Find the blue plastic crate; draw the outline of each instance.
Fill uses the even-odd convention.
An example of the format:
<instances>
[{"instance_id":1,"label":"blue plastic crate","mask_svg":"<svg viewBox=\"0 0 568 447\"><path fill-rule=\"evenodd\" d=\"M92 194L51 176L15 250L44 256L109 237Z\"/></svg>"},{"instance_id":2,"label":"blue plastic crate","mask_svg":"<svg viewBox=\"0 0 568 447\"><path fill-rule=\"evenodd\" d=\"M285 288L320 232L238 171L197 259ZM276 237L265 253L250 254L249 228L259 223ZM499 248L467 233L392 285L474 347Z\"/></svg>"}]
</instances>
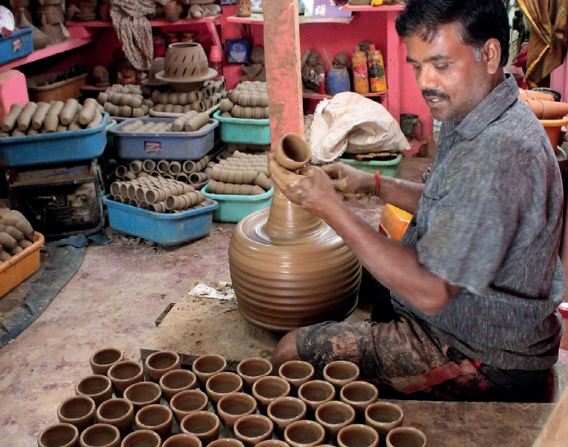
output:
<instances>
[{"instance_id":1,"label":"blue plastic crate","mask_svg":"<svg viewBox=\"0 0 568 447\"><path fill-rule=\"evenodd\" d=\"M200 191L208 198L214 200L220 205L214 215L214 220L218 222L224 222L237 223L244 218L253 212L258 211L270 206L272 200L273 188L263 194L253 195L234 195L209 193L206 186Z\"/></svg>"},{"instance_id":2,"label":"blue plastic crate","mask_svg":"<svg viewBox=\"0 0 568 447\"><path fill-rule=\"evenodd\" d=\"M173 246L182 244L208 235L212 226L213 212L219 207L215 201L208 200L199 207L176 213L159 213L120 203L105 197L104 202L108 209L110 225L113 230L152 241L162 246Z\"/></svg>"},{"instance_id":3,"label":"blue plastic crate","mask_svg":"<svg viewBox=\"0 0 568 447\"><path fill-rule=\"evenodd\" d=\"M4 38L0 38L0 64L2 64L24 57L33 52L32 29L31 27L24 27L14 31L11 36Z\"/></svg>"},{"instance_id":4,"label":"blue plastic crate","mask_svg":"<svg viewBox=\"0 0 568 447\"><path fill-rule=\"evenodd\" d=\"M223 117L218 110L213 116L221 123L221 140L227 143L266 145L270 144L271 140L270 123L270 119L248 119L228 117Z\"/></svg>"}]
</instances>

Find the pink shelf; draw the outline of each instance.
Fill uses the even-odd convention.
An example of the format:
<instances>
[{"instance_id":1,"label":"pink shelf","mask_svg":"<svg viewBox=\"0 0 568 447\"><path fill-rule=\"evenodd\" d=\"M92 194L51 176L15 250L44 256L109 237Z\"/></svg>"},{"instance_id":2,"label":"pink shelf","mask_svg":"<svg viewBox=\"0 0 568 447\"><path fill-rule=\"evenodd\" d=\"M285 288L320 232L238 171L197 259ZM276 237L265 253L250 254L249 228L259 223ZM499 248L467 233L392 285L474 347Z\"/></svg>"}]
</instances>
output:
<instances>
[{"instance_id":1,"label":"pink shelf","mask_svg":"<svg viewBox=\"0 0 568 447\"><path fill-rule=\"evenodd\" d=\"M299 21L300 25L315 24L350 24L352 21L352 17L328 18L330 17L305 17L301 16ZM262 14L258 14L250 17L243 17L233 16L227 17L227 22L232 23L248 25L264 25L264 20Z\"/></svg>"},{"instance_id":2,"label":"pink shelf","mask_svg":"<svg viewBox=\"0 0 568 447\"><path fill-rule=\"evenodd\" d=\"M400 12L404 10L404 5L390 5L374 6L370 6L360 5L362 6L354 5L346 5L343 9L353 12L372 12L376 13L387 12Z\"/></svg>"},{"instance_id":3,"label":"pink shelf","mask_svg":"<svg viewBox=\"0 0 568 447\"><path fill-rule=\"evenodd\" d=\"M173 22L165 20L151 20L152 27L160 28L163 27L179 27L198 24L219 23L219 17L207 17L200 19L186 19ZM108 21L86 21L82 22L78 21L66 22L67 27L100 28L112 28L112 22Z\"/></svg>"},{"instance_id":4,"label":"pink shelf","mask_svg":"<svg viewBox=\"0 0 568 447\"><path fill-rule=\"evenodd\" d=\"M332 97L331 95L323 94L318 93L310 91L304 91L303 94L303 99L318 100L329 99ZM364 96L370 98L378 97L382 97L386 96L386 92L384 93L369 93L361 96Z\"/></svg>"},{"instance_id":5,"label":"pink shelf","mask_svg":"<svg viewBox=\"0 0 568 447\"><path fill-rule=\"evenodd\" d=\"M85 46L91 43L91 39L70 38L64 41L33 52L24 58L17 59L6 64L0 65L0 71L3 71L44 59L52 56Z\"/></svg>"}]
</instances>

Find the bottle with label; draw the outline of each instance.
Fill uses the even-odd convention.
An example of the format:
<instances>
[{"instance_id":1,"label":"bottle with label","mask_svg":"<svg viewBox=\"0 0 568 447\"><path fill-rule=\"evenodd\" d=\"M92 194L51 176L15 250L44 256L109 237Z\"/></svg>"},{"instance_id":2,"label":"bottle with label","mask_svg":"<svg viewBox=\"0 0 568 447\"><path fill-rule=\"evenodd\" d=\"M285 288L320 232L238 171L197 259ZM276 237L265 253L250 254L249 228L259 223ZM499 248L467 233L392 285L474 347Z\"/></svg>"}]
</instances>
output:
<instances>
[{"instance_id":1,"label":"bottle with label","mask_svg":"<svg viewBox=\"0 0 568 447\"><path fill-rule=\"evenodd\" d=\"M383 56L379 49L378 51L374 45L370 45L368 56L368 72L370 88L370 91L374 93L383 93L387 91L387 87Z\"/></svg>"},{"instance_id":2,"label":"bottle with label","mask_svg":"<svg viewBox=\"0 0 568 447\"><path fill-rule=\"evenodd\" d=\"M355 92L361 94L365 94L369 93L369 83L367 62L367 58L366 53L357 47L352 57L353 83Z\"/></svg>"}]
</instances>

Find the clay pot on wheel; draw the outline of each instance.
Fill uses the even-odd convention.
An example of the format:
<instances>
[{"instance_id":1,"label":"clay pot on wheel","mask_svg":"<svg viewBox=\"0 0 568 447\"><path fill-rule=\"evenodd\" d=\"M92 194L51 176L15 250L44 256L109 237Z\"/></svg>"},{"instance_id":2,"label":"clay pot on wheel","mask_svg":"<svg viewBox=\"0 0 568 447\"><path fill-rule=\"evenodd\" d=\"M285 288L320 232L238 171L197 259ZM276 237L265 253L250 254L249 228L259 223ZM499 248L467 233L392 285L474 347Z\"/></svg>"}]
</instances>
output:
<instances>
[{"instance_id":1,"label":"clay pot on wheel","mask_svg":"<svg viewBox=\"0 0 568 447\"><path fill-rule=\"evenodd\" d=\"M333 361L326 365L323 371L324 378L338 388L340 388L345 385L358 379L360 372L359 367L354 363L347 361Z\"/></svg>"},{"instance_id":2,"label":"clay pot on wheel","mask_svg":"<svg viewBox=\"0 0 568 447\"><path fill-rule=\"evenodd\" d=\"M138 430L131 433L124 438L122 442L121 447L138 447L142 446L147 447L161 447L161 439L159 435L155 432L150 430ZM200 445L195 447L201 447Z\"/></svg>"},{"instance_id":3,"label":"clay pot on wheel","mask_svg":"<svg viewBox=\"0 0 568 447\"><path fill-rule=\"evenodd\" d=\"M154 404L159 403L161 396L161 389L155 382L139 382L128 387L124 392L124 398L132 403L136 412L143 407Z\"/></svg>"},{"instance_id":4,"label":"clay pot on wheel","mask_svg":"<svg viewBox=\"0 0 568 447\"><path fill-rule=\"evenodd\" d=\"M271 361L258 357L254 358L243 359L238 365L236 370L246 384L251 387L259 378L270 375L272 372L273 367Z\"/></svg>"},{"instance_id":5,"label":"clay pot on wheel","mask_svg":"<svg viewBox=\"0 0 568 447\"><path fill-rule=\"evenodd\" d=\"M183 418L180 424L180 428L182 432L192 434L199 438L203 445L206 446L219 437L220 427L220 420L215 414L207 411L197 411L189 414Z\"/></svg>"},{"instance_id":6,"label":"clay pot on wheel","mask_svg":"<svg viewBox=\"0 0 568 447\"><path fill-rule=\"evenodd\" d=\"M222 397L218 402L217 406L218 414L226 427L232 428L238 418L255 413L257 408L257 402L253 397L245 393L234 393Z\"/></svg>"},{"instance_id":7,"label":"clay pot on wheel","mask_svg":"<svg viewBox=\"0 0 568 447\"><path fill-rule=\"evenodd\" d=\"M134 419L134 407L131 402L125 399L118 398L116 399L111 399L101 404L97 410L96 417L97 422L112 425L119 429L120 433L124 435L130 430Z\"/></svg>"},{"instance_id":8,"label":"clay pot on wheel","mask_svg":"<svg viewBox=\"0 0 568 447\"><path fill-rule=\"evenodd\" d=\"M83 395L92 398L97 406L103 402L110 399L112 396L112 384L109 378L103 375L91 375L81 380L77 385L75 390L77 395Z\"/></svg>"},{"instance_id":9,"label":"clay pot on wheel","mask_svg":"<svg viewBox=\"0 0 568 447\"><path fill-rule=\"evenodd\" d=\"M379 440L379 436L373 428L360 424L355 424L342 428L337 435L337 442L339 447L377 447Z\"/></svg>"},{"instance_id":10,"label":"clay pot on wheel","mask_svg":"<svg viewBox=\"0 0 568 447\"><path fill-rule=\"evenodd\" d=\"M199 357L194 361L192 366L192 370L196 375L201 383L204 384L209 378L218 373L224 371L227 365L225 358L219 355L204 355Z\"/></svg>"},{"instance_id":11,"label":"clay pot on wheel","mask_svg":"<svg viewBox=\"0 0 568 447\"><path fill-rule=\"evenodd\" d=\"M402 408L395 404L388 402L375 402L367 407L365 411L365 420L367 425L371 426L377 430L379 434L384 436L393 429L401 425L404 418L404 414Z\"/></svg>"},{"instance_id":12,"label":"clay pot on wheel","mask_svg":"<svg viewBox=\"0 0 568 447\"><path fill-rule=\"evenodd\" d=\"M166 373L172 370L179 368L181 361L179 354L172 351L160 351L152 354L147 357L145 363L145 371L149 379L156 382Z\"/></svg>"},{"instance_id":13,"label":"clay pot on wheel","mask_svg":"<svg viewBox=\"0 0 568 447\"><path fill-rule=\"evenodd\" d=\"M196 385L197 379L194 373L190 371L181 369L176 369L168 372L161 377L159 383L165 398L169 401L177 393L194 388Z\"/></svg>"},{"instance_id":14,"label":"clay pot on wheel","mask_svg":"<svg viewBox=\"0 0 568 447\"><path fill-rule=\"evenodd\" d=\"M67 399L61 403L57 410L57 415L59 422L74 425L81 432L94 423L96 408L94 400L86 396L78 396Z\"/></svg>"},{"instance_id":15,"label":"clay pot on wheel","mask_svg":"<svg viewBox=\"0 0 568 447\"><path fill-rule=\"evenodd\" d=\"M138 429L147 430L151 430L159 434L163 440L171 434L173 419L173 413L168 407L158 404L154 404L143 407L139 410L135 417L135 425Z\"/></svg>"},{"instance_id":16,"label":"clay pot on wheel","mask_svg":"<svg viewBox=\"0 0 568 447\"><path fill-rule=\"evenodd\" d=\"M316 421L323 426L331 439L335 439L337 434L342 428L352 424L356 416L355 411L351 406L339 401L331 401L326 403L325 403L318 407L315 414Z\"/></svg>"},{"instance_id":17,"label":"clay pot on wheel","mask_svg":"<svg viewBox=\"0 0 568 447\"><path fill-rule=\"evenodd\" d=\"M115 348L104 348L94 353L90 359L90 363L91 369L94 374L106 375L111 366L120 361L124 358L123 353L119 350Z\"/></svg>"},{"instance_id":18,"label":"clay pot on wheel","mask_svg":"<svg viewBox=\"0 0 568 447\"><path fill-rule=\"evenodd\" d=\"M79 431L75 426L65 423L59 423L51 426L45 429L38 437L38 447L76 447L79 437Z\"/></svg>"},{"instance_id":19,"label":"clay pot on wheel","mask_svg":"<svg viewBox=\"0 0 568 447\"><path fill-rule=\"evenodd\" d=\"M229 394L241 391L243 384L241 377L234 373L230 372L221 372L209 378L206 383L206 391L211 401L218 402L220 398Z\"/></svg>"},{"instance_id":20,"label":"clay pot on wheel","mask_svg":"<svg viewBox=\"0 0 568 447\"><path fill-rule=\"evenodd\" d=\"M248 416L243 416L237 420L234 426L234 430L235 436L245 444L245 446L253 446L271 437L273 432L274 427L272 422L268 417L259 415L250 415Z\"/></svg>"},{"instance_id":21,"label":"clay pot on wheel","mask_svg":"<svg viewBox=\"0 0 568 447\"><path fill-rule=\"evenodd\" d=\"M370 404L377 400L379 394L377 388L373 385L367 382L361 381L354 381L342 387L340 391L340 397L343 402L350 405L358 412L363 413Z\"/></svg>"},{"instance_id":22,"label":"clay pot on wheel","mask_svg":"<svg viewBox=\"0 0 568 447\"><path fill-rule=\"evenodd\" d=\"M127 360L115 363L108 371L108 376L113 384L117 396L121 397L125 389L135 383L143 381L143 370L140 364L136 362Z\"/></svg>"},{"instance_id":23,"label":"clay pot on wheel","mask_svg":"<svg viewBox=\"0 0 568 447\"><path fill-rule=\"evenodd\" d=\"M307 404L310 409L314 411L322 404L331 401L335 396L335 389L333 385L328 382L319 380L312 380L314 381L309 381L300 386L298 390L298 397Z\"/></svg>"},{"instance_id":24,"label":"clay pot on wheel","mask_svg":"<svg viewBox=\"0 0 568 447\"><path fill-rule=\"evenodd\" d=\"M298 388L310 380L314 376L315 372L313 366L308 362L297 360L292 360L282 364L279 369L279 376L288 381L293 387Z\"/></svg>"},{"instance_id":25,"label":"clay pot on wheel","mask_svg":"<svg viewBox=\"0 0 568 447\"><path fill-rule=\"evenodd\" d=\"M199 390L193 389L191 390L183 391L173 396L170 402L170 406L178 422L180 422L184 417L193 412L205 410L208 404L208 398L206 394Z\"/></svg>"},{"instance_id":26,"label":"clay pot on wheel","mask_svg":"<svg viewBox=\"0 0 568 447\"><path fill-rule=\"evenodd\" d=\"M292 447L314 447L319 445L324 441L325 435L325 431L323 427L316 422L306 420L302 420L293 423L287 426L284 433L284 440Z\"/></svg>"},{"instance_id":27,"label":"clay pot on wheel","mask_svg":"<svg viewBox=\"0 0 568 447\"><path fill-rule=\"evenodd\" d=\"M283 431L286 427L292 423L302 419L305 417L307 410L306 404L300 399L292 397L281 397L271 402L267 410L267 415L276 425L279 431Z\"/></svg>"},{"instance_id":28,"label":"clay pot on wheel","mask_svg":"<svg viewBox=\"0 0 568 447\"><path fill-rule=\"evenodd\" d=\"M255 397L262 408L266 408L270 403L278 398L288 396L290 392L290 384L285 380L280 377L272 376L266 376L256 381L253 386L252 391L253 396Z\"/></svg>"},{"instance_id":29,"label":"clay pot on wheel","mask_svg":"<svg viewBox=\"0 0 568 447\"><path fill-rule=\"evenodd\" d=\"M423 432L413 427L399 427L390 431L387 436L386 441L387 447L426 447L427 443L427 437Z\"/></svg>"},{"instance_id":30,"label":"clay pot on wheel","mask_svg":"<svg viewBox=\"0 0 568 447\"><path fill-rule=\"evenodd\" d=\"M118 429L111 425L98 423L89 427L84 431L82 433L80 437L80 443L81 447L119 447L120 443L120 433Z\"/></svg>"}]
</instances>

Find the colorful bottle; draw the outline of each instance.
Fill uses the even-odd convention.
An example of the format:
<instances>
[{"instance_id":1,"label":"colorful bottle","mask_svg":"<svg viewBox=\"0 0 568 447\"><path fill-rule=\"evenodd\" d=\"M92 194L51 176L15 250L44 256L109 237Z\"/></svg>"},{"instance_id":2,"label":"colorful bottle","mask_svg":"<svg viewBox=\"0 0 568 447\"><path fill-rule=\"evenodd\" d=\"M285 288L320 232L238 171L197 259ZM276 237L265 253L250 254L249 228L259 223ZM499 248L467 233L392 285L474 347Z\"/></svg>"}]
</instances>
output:
<instances>
[{"instance_id":1,"label":"colorful bottle","mask_svg":"<svg viewBox=\"0 0 568 447\"><path fill-rule=\"evenodd\" d=\"M357 47L352 57L353 81L355 93L356 92L363 95L369 93L369 83L367 62L367 58L366 53Z\"/></svg>"},{"instance_id":2,"label":"colorful bottle","mask_svg":"<svg viewBox=\"0 0 568 447\"><path fill-rule=\"evenodd\" d=\"M368 56L368 72L370 88L370 91L374 93L383 93L387 91L387 87L383 56L381 52L376 49L374 45L370 45Z\"/></svg>"}]
</instances>

